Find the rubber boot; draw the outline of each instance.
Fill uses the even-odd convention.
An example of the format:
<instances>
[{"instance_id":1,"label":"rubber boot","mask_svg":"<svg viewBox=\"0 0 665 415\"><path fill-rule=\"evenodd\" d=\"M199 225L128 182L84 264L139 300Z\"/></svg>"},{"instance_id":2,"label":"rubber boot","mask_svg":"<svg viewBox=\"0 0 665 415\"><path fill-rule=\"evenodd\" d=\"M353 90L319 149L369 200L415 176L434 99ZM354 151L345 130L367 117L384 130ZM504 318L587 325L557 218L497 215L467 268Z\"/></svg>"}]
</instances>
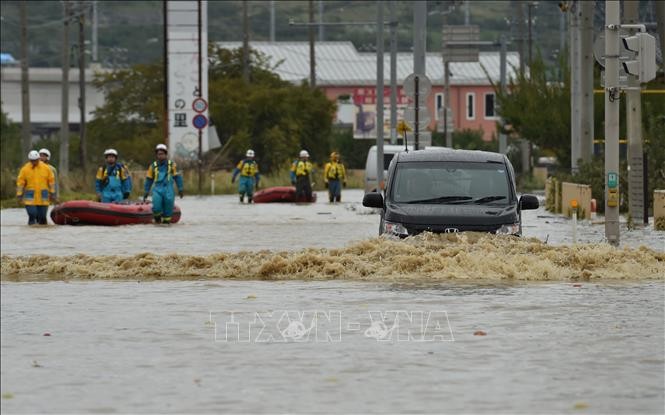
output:
<instances>
[{"instance_id":1,"label":"rubber boot","mask_svg":"<svg viewBox=\"0 0 665 415\"><path fill-rule=\"evenodd\" d=\"M254 203L253 202L253 200L251 196L248 196L248 204Z\"/></svg>"},{"instance_id":2,"label":"rubber boot","mask_svg":"<svg viewBox=\"0 0 665 415\"><path fill-rule=\"evenodd\" d=\"M244 203L244 196L242 193L239 198L240 202L240 203Z\"/></svg>"},{"instance_id":3,"label":"rubber boot","mask_svg":"<svg viewBox=\"0 0 665 415\"><path fill-rule=\"evenodd\" d=\"M162 222L162 216L160 215L155 215L154 218L154 223L157 224L161 224Z\"/></svg>"}]
</instances>

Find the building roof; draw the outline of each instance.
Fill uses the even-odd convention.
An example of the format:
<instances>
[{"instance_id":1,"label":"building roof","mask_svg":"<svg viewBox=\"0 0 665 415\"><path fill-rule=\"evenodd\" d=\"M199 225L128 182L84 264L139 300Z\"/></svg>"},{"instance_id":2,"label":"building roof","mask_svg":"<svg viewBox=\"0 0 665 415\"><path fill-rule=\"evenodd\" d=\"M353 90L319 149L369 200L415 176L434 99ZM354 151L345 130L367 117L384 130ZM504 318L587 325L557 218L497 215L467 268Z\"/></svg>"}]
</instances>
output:
<instances>
[{"instance_id":1,"label":"building roof","mask_svg":"<svg viewBox=\"0 0 665 415\"><path fill-rule=\"evenodd\" d=\"M362 85L376 85L376 53L359 52L350 41L343 42L317 42L315 45L317 85L331 86ZM250 47L268 56L270 65L277 66L275 71L282 79L296 83L309 78L309 42L251 42ZM479 62L450 63L450 85L489 85L488 75L493 82L498 82L500 75L500 52L480 52ZM435 85L443 85L443 61L440 53L426 53L426 74ZM401 84L413 69L413 54L400 52L397 56L397 82ZM507 78L513 77L515 73L514 68L519 66L519 56L517 52L507 52ZM384 78L387 85L390 73L390 53L384 53ZM218 42L219 47L231 49L242 47L242 42Z\"/></svg>"}]
</instances>

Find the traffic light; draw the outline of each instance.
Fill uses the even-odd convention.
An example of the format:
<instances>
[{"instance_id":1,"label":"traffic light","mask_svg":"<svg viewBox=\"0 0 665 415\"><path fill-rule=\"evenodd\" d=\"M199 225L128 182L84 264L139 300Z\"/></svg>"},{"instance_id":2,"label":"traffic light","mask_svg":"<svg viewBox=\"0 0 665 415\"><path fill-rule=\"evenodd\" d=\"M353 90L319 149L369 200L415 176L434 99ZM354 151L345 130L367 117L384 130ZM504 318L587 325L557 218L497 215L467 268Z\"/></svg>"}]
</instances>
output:
<instances>
[{"instance_id":1,"label":"traffic light","mask_svg":"<svg viewBox=\"0 0 665 415\"><path fill-rule=\"evenodd\" d=\"M641 83L647 82L655 78L656 74L656 59L655 38L650 34L639 32L634 35L622 37L623 44L626 49L631 51L636 52L636 60L624 61L622 64L625 72L638 78Z\"/></svg>"}]
</instances>

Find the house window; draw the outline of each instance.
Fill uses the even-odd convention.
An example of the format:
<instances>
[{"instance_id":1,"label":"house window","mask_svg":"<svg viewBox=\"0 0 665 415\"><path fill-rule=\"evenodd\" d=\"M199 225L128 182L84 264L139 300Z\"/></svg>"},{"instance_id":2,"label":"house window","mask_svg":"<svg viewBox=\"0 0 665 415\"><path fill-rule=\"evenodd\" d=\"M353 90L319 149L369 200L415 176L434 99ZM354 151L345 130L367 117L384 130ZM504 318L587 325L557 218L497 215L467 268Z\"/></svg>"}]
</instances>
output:
<instances>
[{"instance_id":1,"label":"house window","mask_svg":"<svg viewBox=\"0 0 665 415\"><path fill-rule=\"evenodd\" d=\"M466 116L467 120L471 120L475 119L475 93L467 93L466 98Z\"/></svg>"},{"instance_id":2,"label":"house window","mask_svg":"<svg viewBox=\"0 0 665 415\"><path fill-rule=\"evenodd\" d=\"M488 119L494 118L496 117L495 108L495 94L493 93L486 93L485 96L485 118Z\"/></svg>"},{"instance_id":3,"label":"house window","mask_svg":"<svg viewBox=\"0 0 665 415\"><path fill-rule=\"evenodd\" d=\"M443 114L444 101L444 97L443 93L437 93L435 96L435 120L439 120L441 115Z\"/></svg>"}]
</instances>

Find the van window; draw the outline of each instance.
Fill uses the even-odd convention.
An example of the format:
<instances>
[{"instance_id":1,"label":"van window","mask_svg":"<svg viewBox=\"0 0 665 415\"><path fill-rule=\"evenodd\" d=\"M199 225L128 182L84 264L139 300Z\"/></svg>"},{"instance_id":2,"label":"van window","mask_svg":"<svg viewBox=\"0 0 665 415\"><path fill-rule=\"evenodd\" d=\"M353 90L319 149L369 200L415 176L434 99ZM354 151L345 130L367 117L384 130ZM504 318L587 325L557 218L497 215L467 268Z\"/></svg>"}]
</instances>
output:
<instances>
[{"instance_id":1,"label":"van window","mask_svg":"<svg viewBox=\"0 0 665 415\"><path fill-rule=\"evenodd\" d=\"M506 204L511 201L511 194L507 170L505 164L493 163L459 162L411 162L398 164L395 174L394 186L392 188L392 200L397 203L471 203ZM447 198L452 200L435 200L441 198Z\"/></svg>"},{"instance_id":2,"label":"van window","mask_svg":"<svg viewBox=\"0 0 665 415\"><path fill-rule=\"evenodd\" d=\"M389 154L384 154L384 170L388 170L391 162L395 154L391 153L387 153Z\"/></svg>"}]
</instances>

